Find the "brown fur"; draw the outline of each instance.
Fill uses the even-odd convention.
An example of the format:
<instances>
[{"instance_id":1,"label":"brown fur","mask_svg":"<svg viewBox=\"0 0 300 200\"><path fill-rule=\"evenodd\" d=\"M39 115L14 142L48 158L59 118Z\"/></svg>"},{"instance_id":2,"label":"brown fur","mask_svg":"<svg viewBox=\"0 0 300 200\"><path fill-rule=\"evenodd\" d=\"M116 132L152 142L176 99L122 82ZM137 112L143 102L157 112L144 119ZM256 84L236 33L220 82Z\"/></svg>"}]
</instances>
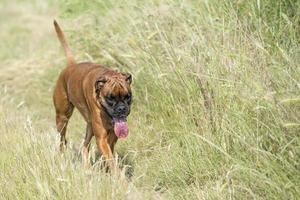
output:
<instances>
[{"instance_id":1,"label":"brown fur","mask_svg":"<svg viewBox=\"0 0 300 200\"><path fill-rule=\"evenodd\" d=\"M66 144L66 131L68 122L73 112L74 107L76 107L82 115L87 124L86 129L86 134L83 146L82 152L84 164L87 166L89 165L89 149L91 138L95 136L97 145L99 150L105 158L110 168L114 168L113 156L114 146L118 139L114 133L113 127L111 119L103 109L100 103L106 104L103 98L109 94L119 95L123 95L130 92L130 84L126 79L126 74L120 73L109 69L97 64L89 62L85 62L76 64L75 60L69 47L66 41L63 33L56 21L53 22L59 39L65 51L67 59L67 66L60 74L55 87L54 92L53 99L56 112L56 121L57 129L61 136L61 142L60 147L62 151ZM95 84L105 78L106 82L101 89L97 90Z\"/></svg>"}]
</instances>

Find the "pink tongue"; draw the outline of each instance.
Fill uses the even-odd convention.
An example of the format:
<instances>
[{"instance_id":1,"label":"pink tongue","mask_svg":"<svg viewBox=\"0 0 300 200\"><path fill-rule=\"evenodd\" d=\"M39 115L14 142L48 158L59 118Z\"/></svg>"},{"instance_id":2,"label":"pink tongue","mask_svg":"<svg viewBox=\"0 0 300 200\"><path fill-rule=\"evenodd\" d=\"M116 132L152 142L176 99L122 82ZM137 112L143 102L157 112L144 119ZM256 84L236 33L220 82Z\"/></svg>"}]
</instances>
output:
<instances>
[{"instance_id":1,"label":"pink tongue","mask_svg":"<svg viewBox=\"0 0 300 200\"><path fill-rule=\"evenodd\" d=\"M126 121L125 120L121 120L117 119L119 120L114 120L114 131L117 137L120 138L126 138L128 135L128 125Z\"/></svg>"}]
</instances>

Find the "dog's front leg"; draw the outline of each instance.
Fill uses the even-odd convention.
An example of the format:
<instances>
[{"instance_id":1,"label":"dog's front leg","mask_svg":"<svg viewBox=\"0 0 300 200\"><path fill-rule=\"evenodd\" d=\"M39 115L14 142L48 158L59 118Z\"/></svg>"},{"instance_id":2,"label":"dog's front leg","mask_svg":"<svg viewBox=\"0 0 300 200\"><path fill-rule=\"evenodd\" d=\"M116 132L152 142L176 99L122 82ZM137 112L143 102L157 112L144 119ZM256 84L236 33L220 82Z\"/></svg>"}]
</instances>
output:
<instances>
[{"instance_id":1,"label":"dog's front leg","mask_svg":"<svg viewBox=\"0 0 300 200\"><path fill-rule=\"evenodd\" d=\"M93 130L98 148L99 150L102 154L105 159L105 163L108 168L113 172L117 171L116 165L114 161L112 152L109 144L109 140L108 133L103 127L100 123L97 123L95 122L91 125L93 126Z\"/></svg>"},{"instance_id":2,"label":"dog's front leg","mask_svg":"<svg viewBox=\"0 0 300 200\"><path fill-rule=\"evenodd\" d=\"M89 168L91 166L89 158L90 142L93 136L92 126L91 123L87 123L86 130L86 134L85 139L83 143L82 151L82 155L83 163L85 168Z\"/></svg>"},{"instance_id":3,"label":"dog's front leg","mask_svg":"<svg viewBox=\"0 0 300 200\"><path fill-rule=\"evenodd\" d=\"M105 161L110 170L114 169L115 168L112 152L109 145L108 141L108 137L107 136L98 138L96 136L96 142L100 151L101 151L103 156L105 159Z\"/></svg>"}]
</instances>

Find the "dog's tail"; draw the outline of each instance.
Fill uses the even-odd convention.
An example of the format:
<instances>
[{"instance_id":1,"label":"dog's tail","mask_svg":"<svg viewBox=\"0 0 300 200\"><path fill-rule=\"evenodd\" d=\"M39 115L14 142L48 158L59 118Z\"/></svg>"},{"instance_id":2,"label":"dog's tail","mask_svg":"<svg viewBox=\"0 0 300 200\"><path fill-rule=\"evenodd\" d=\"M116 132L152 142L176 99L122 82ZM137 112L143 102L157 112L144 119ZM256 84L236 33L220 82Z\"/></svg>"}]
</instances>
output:
<instances>
[{"instance_id":1,"label":"dog's tail","mask_svg":"<svg viewBox=\"0 0 300 200\"><path fill-rule=\"evenodd\" d=\"M55 19L54 22L54 26L59 40L64 50L65 54L67 58L67 66L69 66L76 63L75 60L75 59L70 48L69 47L69 46L66 40L63 32L60 27L56 21Z\"/></svg>"}]
</instances>

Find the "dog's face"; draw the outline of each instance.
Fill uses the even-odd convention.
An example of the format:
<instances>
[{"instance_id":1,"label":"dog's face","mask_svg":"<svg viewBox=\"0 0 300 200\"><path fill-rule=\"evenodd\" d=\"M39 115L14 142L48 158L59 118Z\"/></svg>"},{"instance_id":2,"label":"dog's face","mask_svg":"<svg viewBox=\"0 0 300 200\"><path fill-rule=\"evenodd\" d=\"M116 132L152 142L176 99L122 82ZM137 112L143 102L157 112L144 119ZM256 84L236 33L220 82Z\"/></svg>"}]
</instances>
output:
<instances>
[{"instance_id":1,"label":"dog's face","mask_svg":"<svg viewBox=\"0 0 300 200\"><path fill-rule=\"evenodd\" d=\"M126 117L130 114L130 108L132 101L132 95L130 85L132 81L132 78L130 74L119 73L116 75L103 77L96 81L95 86L96 93L98 101L106 112L112 119L114 121L123 120L121 121L126 121Z\"/></svg>"}]
</instances>

